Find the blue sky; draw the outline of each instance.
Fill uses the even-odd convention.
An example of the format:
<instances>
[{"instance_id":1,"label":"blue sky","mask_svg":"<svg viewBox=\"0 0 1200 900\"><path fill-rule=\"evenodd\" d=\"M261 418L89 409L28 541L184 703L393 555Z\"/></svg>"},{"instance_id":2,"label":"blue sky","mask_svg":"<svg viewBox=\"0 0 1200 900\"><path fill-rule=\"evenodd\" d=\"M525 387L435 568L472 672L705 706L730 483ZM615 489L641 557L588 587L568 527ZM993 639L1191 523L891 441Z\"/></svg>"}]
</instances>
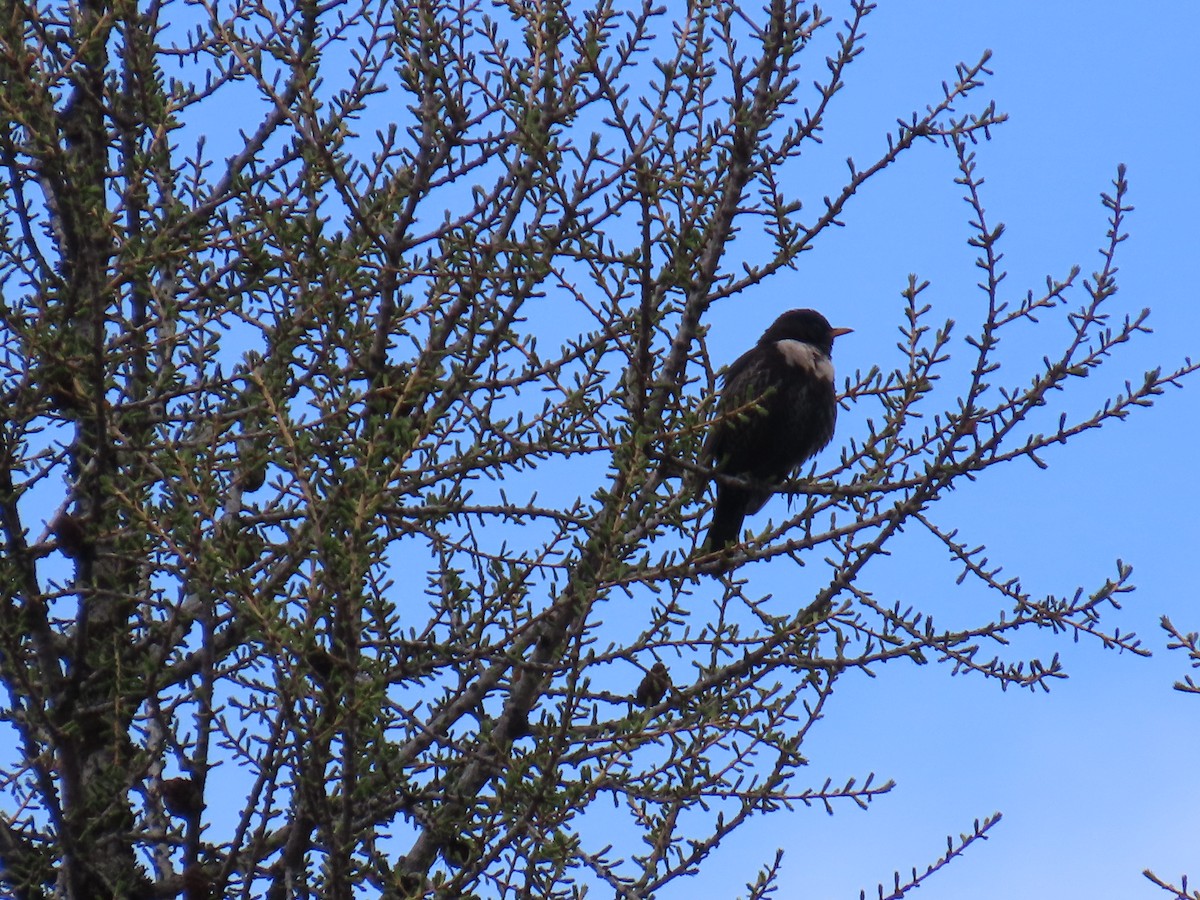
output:
<instances>
[{"instance_id":1,"label":"blue sky","mask_svg":"<svg viewBox=\"0 0 1200 900\"><path fill-rule=\"evenodd\" d=\"M1064 593L1114 574L1117 557L1132 564L1138 590L1107 625L1137 632L1155 656L1146 660L1060 639L1030 645L1062 653L1070 676L1049 694L1008 691L976 677L951 678L946 667L891 666L876 679L846 678L805 748L814 782L876 773L899 784L867 812L845 807L832 817L814 808L772 818L742 835L689 892L719 898L737 893L768 845L785 847L784 897L847 898L935 861L950 835L970 830L973 820L1000 810L1005 817L990 835L916 892L923 899L1167 897L1140 874L1146 866L1176 884L1182 871L1200 879L1200 699L1170 688L1188 669L1184 655L1168 651L1157 619L1167 613L1184 630L1199 630L1197 488L1193 459L1200 416L1200 385L1194 377L1185 391L1169 391L1154 408L1048 455L1049 471L1014 462L954 494L939 509L1035 593ZM1154 333L1129 346L1099 378L1109 387L1200 354L1200 304L1190 274L1196 251L1200 179L1195 63L1200 7L1194 4L951 2L883 2L868 21L868 49L850 70L846 91L829 122L829 158L868 160L896 119L938 98L957 61L974 62L985 47L994 50L988 94L1011 117L978 152L989 219L1004 222L1008 296L1018 297L1078 263L1087 275L1098 266L1106 219L1099 199L1124 161L1131 184L1130 237L1119 256L1122 312L1151 307ZM952 183L953 155L932 146L908 157L855 198L842 229L825 235L793 274L713 315L734 356L783 307L810 304L857 333L838 342L836 361L841 372L868 366L895 343L902 288L910 271L933 283L926 295L941 317L972 321L971 304L981 302L960 189ZM969 602L914 538L911 556L897 557L873 586L943 612Z\"/></svg>"}]
</instances>

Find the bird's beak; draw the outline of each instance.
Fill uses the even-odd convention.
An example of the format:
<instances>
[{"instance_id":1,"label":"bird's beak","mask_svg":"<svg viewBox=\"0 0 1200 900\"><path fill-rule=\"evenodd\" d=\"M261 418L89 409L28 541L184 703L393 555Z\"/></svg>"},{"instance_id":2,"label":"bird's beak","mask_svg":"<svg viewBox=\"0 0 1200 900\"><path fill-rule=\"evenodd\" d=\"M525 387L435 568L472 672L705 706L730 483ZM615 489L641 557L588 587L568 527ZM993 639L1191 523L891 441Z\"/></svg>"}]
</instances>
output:
<instances>
[{"instance_id":1,"label":"bird's beak","mask_svg":"<svg viewBox=\"0 0 1200 900\"><path fill-rule=\"evenodd\" d=\"M853 329L847 328L833 328L831 331L832 336L836 338L843 335L848 334L853 332Z\"/></svg>"}]
</instances>

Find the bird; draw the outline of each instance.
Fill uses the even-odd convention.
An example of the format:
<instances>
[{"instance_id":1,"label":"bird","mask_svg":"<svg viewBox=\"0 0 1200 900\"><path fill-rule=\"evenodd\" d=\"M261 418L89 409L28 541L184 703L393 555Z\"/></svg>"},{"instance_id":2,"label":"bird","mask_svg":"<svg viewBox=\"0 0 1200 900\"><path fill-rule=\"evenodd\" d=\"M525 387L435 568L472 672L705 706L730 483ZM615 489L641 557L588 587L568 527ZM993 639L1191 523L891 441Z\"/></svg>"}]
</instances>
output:
<instances>
[{"instance_id":1,"label":"bird","mask_svg":"<svg viewBox=\"0 0 1200 900\"><path fill-rule=\"evenodd\" d=\"M163 779L160 784L160 792L164 805L168 811L177 816L187 819L197 817L203 812L205 805L203 793L194 779L183 777Z\"/></svg>"},{"instance_id":2,"label":"bird","mask_svg":"<svg viewBox=\"0 0 1200 900\"><path fill-rule=\"evenodd\" d=\"M837 406L831 357L835 338L852 332L849 328L833 328L822 314L812 309L792 309L778 316L753 347L735 360L725 371L721 396L702 451L702 461L717 475L715 511L707 533L706 553L715 553L739 541L745 515L757 513L790 474L829 443L834 433ZM739 479L741 484L730 483L729 478Z\"/></svg>"},{"instance_id":3,"label":"bird","mask_svg":"<svg viewBox=\"0 0 1200 900\"><path fill-rule=\"evenodd\" d=\"M672 685L671 679L667 667L660 661L655 663L639 684L636 690L634 701L642 707L650 707L659 703L663 698Z\"/></svg>"}]
</instances>

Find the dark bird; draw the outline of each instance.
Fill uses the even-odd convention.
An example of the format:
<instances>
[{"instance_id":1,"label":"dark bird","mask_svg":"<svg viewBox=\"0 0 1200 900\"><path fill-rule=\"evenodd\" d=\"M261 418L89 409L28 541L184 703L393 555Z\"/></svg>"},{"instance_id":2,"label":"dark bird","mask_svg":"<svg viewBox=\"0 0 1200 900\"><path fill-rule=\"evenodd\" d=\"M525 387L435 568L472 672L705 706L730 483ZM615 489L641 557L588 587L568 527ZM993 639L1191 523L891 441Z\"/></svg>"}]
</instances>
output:
<instances>
[{"instance_id":1,"label":"dark bird","mask_svg":"<svg viewBox=\"0 0 1200 900\"><path fill-rule=\"evenodd\" d=\"M852 330L832 327L819 312L802 308L781 314L752 348L732 363L724 375L724 387L703 452L704 462L720 475L741 479L743 486L717 479L715 511L708 532L706 552L714 552L739 541L744 517L759 511L771 495L794 470L828 444L833 435L837 409L831 353L835 338Z\"/></svg>"},{"instance_id":2,"label":"dark bird","mask_svg":"<svg viewBox=\"0 0 1200 900\"><path fill-rule=\"evenodd\" d=\"M92 548L88 540L82 523L79 517L63 511L58 514L50 525L51 532L56 539L58 549L69 558L80 560L91 555Z\"/></svg>"},{"instance_id":3,"label":"dark bird","mask_svg":"<svg viewBox=\"0 0 1200 900\"><path fill-rule=\"evenodd\" d=\"M639 684L634 697L635 702L642 707L649 707L658 704L663 698L672 685L669 673L665 664L660 661L655 663Z\"/></svg>"},{"instance_id":4,"label":"dark bird","mask_svg":"<svg viewBox=\"0 0 1200 900\"><path fill-rule=\"evenodd\" d=\"M205 807L203 795L194 779L183 777L163 779L160 787L162 799L165 807L171 813L182 818L189 819L200 815Z\"/></svg>"}]
</instances>

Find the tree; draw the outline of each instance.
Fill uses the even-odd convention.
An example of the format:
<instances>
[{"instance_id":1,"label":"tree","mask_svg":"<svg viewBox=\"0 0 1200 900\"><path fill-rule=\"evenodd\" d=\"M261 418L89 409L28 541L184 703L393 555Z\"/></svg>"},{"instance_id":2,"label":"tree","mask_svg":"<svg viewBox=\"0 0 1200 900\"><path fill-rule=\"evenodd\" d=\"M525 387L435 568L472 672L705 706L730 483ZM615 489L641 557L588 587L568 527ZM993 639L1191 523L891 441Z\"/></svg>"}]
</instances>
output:
<instances>
[{"instance_id":1,"label":"tree","mask_svg":"<svg viewBox=\"0 0 1200 900\"><path fill-rule=\"evenodd\" d=\"M1191 669L1200 668L1200 635L1195 632L1182 633L1168 617L1164 616L1161 621L1161 626L1171 639L1167 645L1168 649L1184 651L1189 659ZM1189 892L1187 875L1182 876L1178 886L1163 880L1150 869L1146 869L1143 873L1150 881L1180 900L1195 900L1200 894L1194 889ZM1175 683L1174 689L1184 693L1200 694L1200 686L1192 675L1185 675L1182 680Z\"/></svg>"},{"instance_id":2,"label":"tree","mask_svg":"<svg viewBox=\"0 0 1200 900\"><path fill-rule=\"evenodd\" d=\"M1128 566L1090 591L1043 599L997 570L932 512L947 491L1005 461L1029 459L1145 405L1196 367L1151 372L1088 416L1048 418L1058 399L1145 329L1145 315L1111 314L1128 185L1118 169L1101 267L1087 280L1072 271L1015 301L1001 288L1000 226L989 223L971 147L1004 117L977 99L989 60L960 66L932 106L902 121L870 165L850 163L845 181L809 213L794 186L863 41L869 2L851 2L840 32L819 9L778 1L752 16L733 4L695 5L676 21L652 6L509 4L491 14L469 3L233 3L229 8L91 0L77 5L15 3L0 21L5 226L2 235L4 425L0 501L4 545L0 659L6 728L20 748L6 768L0 878L16 897L249 896L575 896L588 886L640 898L699 868L715 846L751 817L791 805L864 804L889 787L870 778L840 786L800 777L803 744L842 675L914 659L1036 690L1061 675L1061 666L1006 650L1016 634L1043 628L1140 653L1138 641L1100 622L1130 588ZM961 347L953 322L936 320L916 276L902 291L903 366L852 373L841 402L871 417L840 437L837 465L791 483L790 514L718 560L699 548L711 503L700 450L719 384L707 348L706 313L792 268L879 172L924 145L947 150L972 211L983 301ZM921 607L885 604L855 581L909 527L927 529L996 605L973 622L943 629ZM1032 374L1009 375L1003 355L1049 321L1065 327L1066 339ZM796 592L773 599L755 584L764 564L797 568ZM750 895L765 896L779 868L767 859ZM828 53L822 79L810 87L800 68Z\"/></svg>"}]
</instances>

